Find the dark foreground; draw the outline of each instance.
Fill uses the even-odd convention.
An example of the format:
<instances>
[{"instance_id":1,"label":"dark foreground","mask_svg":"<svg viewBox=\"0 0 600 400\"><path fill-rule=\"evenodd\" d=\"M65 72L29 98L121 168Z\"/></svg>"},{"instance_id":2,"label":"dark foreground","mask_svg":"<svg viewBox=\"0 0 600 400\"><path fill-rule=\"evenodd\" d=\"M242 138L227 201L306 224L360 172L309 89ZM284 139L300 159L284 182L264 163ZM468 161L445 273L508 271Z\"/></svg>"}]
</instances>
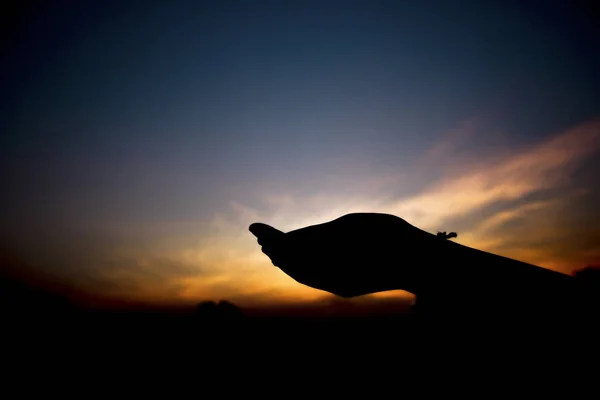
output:
<instances>
[{"instance_id":1,"label":"dark foreground","mask_svg":"<svg viewBox=\"0 0 600 400\"><path fill-rule=\"evenodd\" d=\"M130 394L174 397L227 398L231 396L296 397L302 392L319 397L363 397L388 396L391 390L397 390L407 396L416 391L421 395L473 394L487 396L521 392L525 382L537 395L542 387L550 391L559 382L578 390L587 379L582 374L597 374L597 360L592 338L585 338L586 332L568 336L568 326L554 332L529 332L514 325L494 331L467 331L446 321L444 326L421 323L414 315L406 314L351 317L249 316L228 319L200 316L192 313L88 311L66 311L33 315L13 314L5 317L2 327L2 358L4 383L48 395L69 393L78 397L92 393L103 397ZM572 374L583 381L573 381Z\"/></svg>"},{"instance_id":2,"label":"dark foreground","mask_svg":"<svg viewBox=\"0 0 600 400\"><path fill-rule=\"evenodd\" d=\"M35 349L67 354L96 353L100 356L123 357L128 354L141 353L185 358L189 354L200 352L205 357L218 357L225 354L259 353L265 356L280 356L298 351L305 356L322 356L335 352L351 353L382 358L401 355L405 359L415 354L422 355L428 351L459 351L464 355L509 350L545 347L545 351L577 352L596 341L592 331L582 332L579 327L566 325L559 321L545 325L526 324L522 321L506 321L491 326L478 324L475 316L468 326L464 326L464 319L447 318L442 321L421 320L418 315L407 313L353 316L349 315L318 317L286 315L241 315L233 317L199 316L192 312L114 311L91 311L71 310L58 312L42 312L34 314L5 314L2 330L7 350L20 352Z\"/></svg>"},{"instance_id":3,"label":"dark foreground","mask_svg":"<svg viewBox=\"0 0 600 400\"><path fill-rule=\"evenodd\" d=\"M399 393L413 388L449 391L446 381L473 389L473 383L483 379L502 380L490 387L496 390L538 377L557 383L565 382L579 387L587 381L581 374L591 373L597 376L599 331L594 312L589 315L589 324L576 326L562 318L551 319L540 325L531 321L536 319L517 309L500 319L489 318L481 308L471 306L468 314L458 312L444 318L428 318L401 310L380 314L315 316L284 314L262 315L229 307L207 307L183 311L147 310L143 311L87 310L71 306L58 298L19 288L13 284L4 284L0 293L0 358L2 382L46 393L63 393L68 389L78 397L110 389L112 399L125 386L134 387L138 396L154 391L155 385L196 386L194 390L203 394L204 385L225 385L228 390L256 393L245 386L249 378L263 392L283 379L289 381L284 397L302 388L324 380L337 391L347 392L360 385L395 386ZM51 385L41 383L50 379Z\"/></svg>"}]
</instances>

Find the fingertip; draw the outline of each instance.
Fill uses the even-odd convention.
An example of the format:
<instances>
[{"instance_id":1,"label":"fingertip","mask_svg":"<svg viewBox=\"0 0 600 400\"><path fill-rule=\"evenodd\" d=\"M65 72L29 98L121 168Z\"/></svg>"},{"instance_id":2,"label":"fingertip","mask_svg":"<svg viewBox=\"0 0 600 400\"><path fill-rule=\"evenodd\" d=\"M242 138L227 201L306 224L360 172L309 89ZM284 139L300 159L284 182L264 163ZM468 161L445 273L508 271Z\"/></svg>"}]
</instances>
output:
<instances>
[{"instance_id":1,"label":"fingertip","mask_svg":"<svg viewBox=\"0 0 600 400\"><path fill-rule=\"evenodd\" d=\"M261 223L254 223L249 226L249 231L257 238L264 236L265 229L264 227L265 225Z\"/></svg>"},{"instance_id":2,"label":"fingertip","mask_svg":"<svg viewBox=\"0 0 600 400\"><path fill-rule=\"evenodd\" d=\"M248 228L251 233L256 236L257 236L257 230L259 229L258 225L260 224L258 223L254 223L250 224L249 228Z\"/></svg>"},{"instance_id":3,"label":"fingertip","mask_svg":"<svg viewBox=\"0 0 600 400\"><path fill-rule=\"evenodd\" d=\"M262 223L254 223L249 226L249 230L254 236L259 237L275 238L283 235L284 233L266 224Z\"/></svg>"}]
</instances>

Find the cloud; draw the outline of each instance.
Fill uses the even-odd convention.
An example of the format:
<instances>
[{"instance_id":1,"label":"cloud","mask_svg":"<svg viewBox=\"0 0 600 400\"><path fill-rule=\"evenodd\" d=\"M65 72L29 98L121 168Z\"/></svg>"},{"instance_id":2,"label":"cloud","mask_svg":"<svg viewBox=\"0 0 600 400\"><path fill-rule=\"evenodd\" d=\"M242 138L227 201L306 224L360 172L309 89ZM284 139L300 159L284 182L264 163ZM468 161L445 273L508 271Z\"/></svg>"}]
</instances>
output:
<instances>
[{"instance_id":1,"label":"cloud","mask_svg":"<svg viewBox=\"0 0 600 400\"><path fill-rule=\"evenodd\" d=\"M195 263L190 263L185 260L166 255L149 255L140 253L128 255L114 255L101 260L90 261L91 265L87 265L85 269L87 273L79 277L80 285L84 285L89 292L123 298L138 299L151 301L167 299L173 301L178 301L179 293L185 289L181 282L183 278L198 276L204 274L203 267Z\"/></svg>"},{"instance_id":2,"label":"cloud","mask_svg":"<svg viewBox=\"0 0 600 400\"><path fill-rule=\"evenodd\" d=\"M478 131L478 122L476 118L471 118L464 121L456 128L446 133L431 147L424 154L419 160L420 163L419 168L425 168L431 164L435 165L439 164L440 159L448 159L456 155L458 149L466 143L470 139L477 135Z\"/></svg>"},{"instance_id":3,"label":"cloud","mask_svg":"<svg viewBox=\"0 0 600 400\"><path fill-rule=\"evenodd\" d=\"M544 200L542 201L538 201L522 205L515 208L500 211L488 218L478 225L475 231L478 234L483 235L489 232L502 227L506 224L517 219L525 217L533 212L544 209L552 205L553 200Z\"/></svg>"},{"instance_id":4,"label":"cloud","mask_svg":"<svg viewBox=\"0 0 600 400\"><path fill-rule=\"evenodd\" d=\"M425 229L436 229L449 220L465 216L499 202L509 202L564 185L569 179L583 160L597 152L600 144L600 120L595 120L566 131L535 147L518 151L509 156L491 163L481 159L477 164L433 184L419 192L398 197L393 190L393 176L384 180L389 183L388 190L380 190L374 193L356 191L354 195L346 193L341 195L334 191L315 194L296 194L291 187L288 193L263 193L263 203L251 206L240 201L233 202L228 210L222 214L237 224L261 221L276 225L284 230L327 221L349 212L368 211L389 212L403 217L408 221ZM437 145L427 154L456 156L448 152L447 138ZM459 130L460 136L470 136L473 124L466 124L464 130ZM540 208L543 203L527 206ZM509 218L507 214L495 218ZM378 177L379 182L384 178Z\"/></svg>"},{"instance_id":5,"label":"cloud","mask_svg":"<svg viewBox=\"0 0 600 400\"><path fill-rule=\"evenodd\" d=\"M494 203L519 199L566 183L580 162L597 151L600 143L600 121L596 120L579 126L555 137L547 142L501 161L490 165L483 163L475 171L465 171L462 175L445 180L414 196L399 200L387 206L385 210L400 216L425 229L435 229L450 219L465 216Z\"/></svg>"},{"instance_id":6,"label":"cloud","mask_svg":"<svg viewBox=\"0 0 600 400\"><path fill-rule=\"evenodd\" d=\"M566 273L571 273L578 268L597 261L597 255L600 248L600 227L596 224L588 222L594 221L594 215L589 213L589 219L579 220L573 214L579 209L585 207L586 196L576 195L559 197L539 208L523 206L514 214L520 214L520 216L496 226L488 231L482 230L488 223L488 219L478 225L463 239L465 244ZM491 216L489 220L496 221L495 215L506 215L503 211ZM521 210L530 208L526 213L521 214ZM484 243L489 239L494 239L493 243Z\"/></svg>"}]
</instances>

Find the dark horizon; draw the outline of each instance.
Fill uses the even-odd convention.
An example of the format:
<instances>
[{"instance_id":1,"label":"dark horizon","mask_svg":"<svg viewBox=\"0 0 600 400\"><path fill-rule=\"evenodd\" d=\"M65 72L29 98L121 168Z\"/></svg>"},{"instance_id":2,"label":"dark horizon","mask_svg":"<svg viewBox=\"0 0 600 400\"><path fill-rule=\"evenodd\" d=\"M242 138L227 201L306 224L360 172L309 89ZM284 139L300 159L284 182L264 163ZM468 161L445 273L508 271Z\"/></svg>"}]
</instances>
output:
<instances>
[{"instance_id":1,"label":"dark horizon","mask_svg":"<svg viewBox=\"0 0 600 400\"><path fill-rule=\"evenodd\" d=\"M0 304L6 305L5 312L13 310L28 315L41 308L43 312L63 311L84 312L121 312L171 314L193 314L200 303L208 303L231 302L226 298L217 298L195 302L165 303L160 301L152 302L89 294L75 287L53 281L51 277L42 277L38 274L10 273L4 265L0 269ZM282 303L277 302L249 305L232 303L248 317L266 316L315 317L355 316L404 314L408 312L412 300L393 296L381 298L367 296L361 299L342 299L330 294L324 293L322 297L311 302L299 300Z\"/></svg>"}]
</instances>

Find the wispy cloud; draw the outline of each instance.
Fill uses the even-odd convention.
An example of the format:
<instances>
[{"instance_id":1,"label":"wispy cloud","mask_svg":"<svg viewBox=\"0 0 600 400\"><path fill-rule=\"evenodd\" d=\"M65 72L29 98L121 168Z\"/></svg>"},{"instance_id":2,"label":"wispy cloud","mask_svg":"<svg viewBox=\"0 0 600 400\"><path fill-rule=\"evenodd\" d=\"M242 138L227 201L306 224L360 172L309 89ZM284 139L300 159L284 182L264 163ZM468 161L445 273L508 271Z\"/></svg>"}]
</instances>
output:
<instances>
[{"instance_id":1,"label":"wispy cloud","mask_svg":"<svg viewBox=\"0 0 600 400\"><path fill-rule=\"evenodd\" d=\"M410 222L427 229L435 229L449 219L464 216L497 202L515 200L545 190L555 188L559 185L566 183L580 162L597 151L600 143L600 121L593 121L569 130L534 148L522 151L518 154L500 162L489 165L483 163L476 171L466 171L460 176L443 181L417 195L396 201L387 207L388 211L404 217Z\"/></svg>"},{"instance_id":2,"label":"wispy cloud","mask_svg":"<svg viewBox=\"0 0 600 400\"><path fill-rule=\"evenodd\" d=\"M519 218L526 217L529 213L546 208L553 203L550 199L543 201L538 201L530 203L514 208L501 211L484 220L484 221L476 227L476 232L480 234L485 234L489 232Z\"/></svg>"},{"instance_id":3,"label":"wispy cloud","mask_svg":"<svg viewBox=\"0 0 600 400\"><path fill-rule=\"evenodd\" d=\"M419 160L420 163L419 168L424 168L431 164L435 165L439 164L440 159L448 159L456 156L459 149L466 144L469 139L474 137L478 132L478 122L476 118L472 118L462 122L458 127L447 132L432 146L431 146Z\"/></svg>"}]
</instances>

